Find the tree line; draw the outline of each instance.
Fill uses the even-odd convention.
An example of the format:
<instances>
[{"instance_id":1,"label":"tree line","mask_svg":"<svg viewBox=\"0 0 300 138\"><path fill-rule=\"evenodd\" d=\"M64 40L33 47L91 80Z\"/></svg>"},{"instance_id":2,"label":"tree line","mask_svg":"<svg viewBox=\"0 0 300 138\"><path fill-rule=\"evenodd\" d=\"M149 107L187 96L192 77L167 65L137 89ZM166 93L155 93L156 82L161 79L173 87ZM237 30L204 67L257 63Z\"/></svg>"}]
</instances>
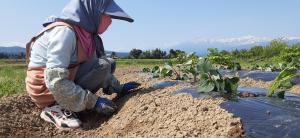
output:
<instances>
[{"instance_id":1,"label":"tree line","mask_svg":"<svg viewBox=\"0 0 300 138\"><path fill-rule=\"evenodd\" d=\"M177 57L175 56L180 53L185 53L184 51L178 50L170 49L169 53L167 55L167 52L162 50L158 48L157 48L153 50L149 50L143 51L139 49L132 49L129 54L129 58L140 59L165 59Z\"/></svg>"},{"instance_id":2,"label":"tree line","mask_svg":"<svg viewBox=\"0 0 300 138\"><path fill-rule=\"evenodd\" d=\"M253 47L249 49L239 49L241 50L236 49L232 51L224 51L226 50L219 51L218 49L214 48L209 48L208 51L208 57L218 57L214 59L219 59L221 63L221 61L225 58L229 58L237 60L254 61L271 61L284 62L296 64L300 64L300 43L289 45L287 42L280 39L276 39L276 40L271 41L271 43L265 46L258 45Z\"/></svg>"},{"instance_id":3,"label":"tree line","mask_svg":"<svg viewBox=\"0 0 300 138\"><path fill-rule=\"evenodd\" d=\"M0 59L25 59L26 55L24 52L16 53L10 53L0 52Z\"/></svg>"}]
</instances>

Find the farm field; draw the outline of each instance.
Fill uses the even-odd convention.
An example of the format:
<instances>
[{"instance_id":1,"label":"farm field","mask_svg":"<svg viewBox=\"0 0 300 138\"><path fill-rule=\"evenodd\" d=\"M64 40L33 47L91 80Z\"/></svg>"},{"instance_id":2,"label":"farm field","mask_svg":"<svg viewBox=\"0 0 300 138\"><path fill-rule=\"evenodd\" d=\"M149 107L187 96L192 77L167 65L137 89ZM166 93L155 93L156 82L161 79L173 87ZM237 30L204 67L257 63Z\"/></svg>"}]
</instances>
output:
<instances>
[{"instance_id":1,"label":"farm field","mask_svg":"<svg viewBox=\"0 0 300 138\"><path fill-rule=\"evenodd\" d=\"M220 96L216 96L205 98L196 98L195 94L184 91L176 94L173 93L184 88L194 88L193 83L189 82L175 80L168 77L164 78L153 78L151 73L146 73L142 71L144 67L152 68L157 65L163 66L165 61L161 60L144 60L140 59L134 60L128 60L122 59L117 61L118 67L116 73L121 82L136 81L142 84L141 88L126 96L120 99L116 99L115 95L108 96L103 94L101 89L98 93L99 96L104 96L115 101L119 107L118 112L111 117L101 116L89 111L80 113L80 118L83 122L82 128L73 130L58 130L51 124L47 123L40 119L39 115L41 110L36 107L25 93L23 81L25 76L26 65L20 61L15 62L11 61L1 61L0 74L1 72L0 83L1 96L0 105L1 113L0 136L21 137L41 136L72 137L239 137L252 136L247 125L242 123L243 119L235 115L235 112L230 110L227 106L230 106L231 102ZM252 78L246 77L240 79L239 86L243 91L243 87L249 88L263 88L268 89L273 81L268 81L256 80ZM289 90L294 93L299 93L300 89L299 85L295 85ZM263 114L269 110L263 109ZM250 89L249 92L254 92Z\"/></svg>"},{"instance_id":2,"label":"farm field","mask_svg":"<svg viewBox=\"0 0 300 138\"><path fill-rule=\"evenodd\" d=\"M300 126L300 42L299 25L300 1L265 1L257 0L239 1L235 0L221 1L153 1L98 0L20 1L9 0L1 2L3 16L0 26L2 34L0 38L0 138L62 137L79 138L205 138L299 138Z\"/></svg>"},{"instance_id":3,"label":"farm field","mask_svg":"<svg viewBox=\"0 0 300 138\"><path fill-rule=\"evenodd\" d=\"M234 116L218 106L223 100L222 98L201 100L193 99L189 94L182 94L175 96L168 95L175 90L190 85L188 84L183 84L165 88L152 88L152 78L139 75L142 69L129 66L118 69L115 75L120 78L121 82L132 80L142 83L142 87L134 93L123 98L115 100L119 107L119 112L110 118L93 114L82 113L81 116L84 123L82 129L60 131L56 129L52 124L46 123L39 118L40 109L36 108L27 95L23 93L16 95L2 97L0 103L1 115L0 136L56 136L61 137L68 136L83 137L87 136L94 137L143 137L153 137L158 136L173 137L190 136L201 137L214 136L219 137L236 136L242 136L242 132L240 119ZM216 120L214 116L220 116ZM114 98L113 95L107 98ZM101 96L101 91L98 92Z\"/></svg>"}]
</instances>

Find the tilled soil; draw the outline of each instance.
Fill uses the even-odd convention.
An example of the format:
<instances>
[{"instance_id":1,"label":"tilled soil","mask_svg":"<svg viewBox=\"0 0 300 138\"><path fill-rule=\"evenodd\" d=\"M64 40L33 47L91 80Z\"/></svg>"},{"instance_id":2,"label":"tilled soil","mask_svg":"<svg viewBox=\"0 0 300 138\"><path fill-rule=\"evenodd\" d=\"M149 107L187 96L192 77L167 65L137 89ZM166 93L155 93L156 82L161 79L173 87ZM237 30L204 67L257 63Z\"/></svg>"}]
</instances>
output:
<instances>
[{"instance_id":1,"label":"tilled soil","mask_svg":"<svg viewBox=\"0 0 300 138\"><path fill-rule=\"evenodd\" d=\"M83 123L82 127L78 129L68 130L58 130L51 124L40 119L39 115L41 111L31 101L29 97L25 94L17 96L3 97L0 101L0 137L89 137L243 137L244 133L242 127L241 120L235 117L230 113L219 107L219 104L223 102L222 98L195 99L187 94L179 94L175 96L170 96L171 93L190 84L182 84L162 89L154 89L151 84L152 78L140 75L138 71L133 71L129 69L118 70L116 75L122 82L135 81L142 83L142 87L131 94L119 99L114 99L119 106L119 111L114 115L110 117L101 116L91 111L82 112L79 116ZM107 96L110 98L114 98L114 96Z\"/></svg>"}]
</instances>

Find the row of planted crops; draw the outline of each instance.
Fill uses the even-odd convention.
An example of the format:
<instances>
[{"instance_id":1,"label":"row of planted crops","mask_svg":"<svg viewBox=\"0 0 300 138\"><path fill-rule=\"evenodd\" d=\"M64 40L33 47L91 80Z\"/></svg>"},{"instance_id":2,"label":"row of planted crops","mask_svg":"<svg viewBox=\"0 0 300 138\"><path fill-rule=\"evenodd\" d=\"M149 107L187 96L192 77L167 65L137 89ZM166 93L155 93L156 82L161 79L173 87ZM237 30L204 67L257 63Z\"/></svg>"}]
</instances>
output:
<instances>
[{"instance_id":1,"label":"row of planted crops","mask_svg":"<svg viewBox=\"0 0 300 138\"><path fill-rule=\"evenodd\" d=\"M192 54L178 53L176 57L170 60L166 60L165 65L161 66L155 66L152 68L144 68L142 72L151 72L154 78L164 77L162 78L168 77L175 80L189 81L196 85L199 93L219 92L223 96L230 99L235 99L240 78L238 71L241 70L241 66L239 63L231 61L221 62L214 62L220 60L219 57L210 56L208 57L200 57L193 53ZM280 98L284 98L285 92L293 86L292 78L300 76L300 74L297 72L298 68L292 64L286 63L279 63L281 68L279 69L280 73L275 79L269 89L267 96L271 97L275 94ZM228 73L222 73L225 69Z\"/></svg>"},{"instance_id":2,"label":"row of planted crops","mask_svg":"<svg viewBox=\"0 0 300 138\"><path fill-rule=\"evenodd\" d=\"M231 60L226 59L226 57L214 56L200 57L195 54L189 54L179 53L176 57L170 60L166 60L165 65L161 66L155 66L152 68L144 68L143 72L151 73L153 78L170 78L174 80L186 81L195 85L196 87L179 89L173 94L184 93L189 93L195 98L200 98L206 95L219 95L229 100L226 101L219 106L224 109L232 113L236 116L241 118L242 120L245 131L246 137L284 137L291 138L298 137L298 133L300 130L300 96L289 93L287 91L295 85L294 79L300 76L297 64L289 63L280 63L280 68L275 70L267 70L254 68L255 71L243 71L246 72L255 73L261 78L265 78L268 73L267 71L280 71L275 73L271 72L274 77L271 86L267 89L246 86L242 87L238 85L241 77L242 68L240 64ZM249 96L240 96L244 94Z\"/></svg>"}]
</instances>

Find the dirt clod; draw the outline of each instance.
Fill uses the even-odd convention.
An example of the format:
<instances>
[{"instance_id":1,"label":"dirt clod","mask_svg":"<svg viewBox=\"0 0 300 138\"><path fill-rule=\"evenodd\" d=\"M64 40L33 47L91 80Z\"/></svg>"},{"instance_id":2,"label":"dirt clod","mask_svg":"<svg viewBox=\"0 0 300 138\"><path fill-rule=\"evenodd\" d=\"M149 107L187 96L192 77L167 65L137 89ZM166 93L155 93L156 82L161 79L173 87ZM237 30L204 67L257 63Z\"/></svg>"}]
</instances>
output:
<instances>
[{"instance_id":1,"label":"dirt clod","mask_svg":"<svg viewBox=\"0 0 300 138\"><path fill-rule=\"evenodd\" d=\"M205 112L209 110L207 107L203 107L202 110L203 111Z\"/></svg>"},{"instance_id":2,"label":"dirt clod","mask_svg":"<svg viewBox=\"0 0 300 138\"><path fill-rule=\"evenodd\" d=\"M245 133L243 129L241 124L239 123L241 122L237 122L232 124L230 124L234 126L229 130L228 135L228 137L233 138L240 138L244 137Z\"/></svg>"},{"instance_id":3,"label":"dirt clod","mask_svg":"<svg viewBox=\"0 0 300 138\"><path fill-rule=\"evenodd\" d=\"M245 93L239 93L238 96L242 98L253 97L258 97L258 95L253 93L247 92Z\"/></svg>"}]
</instances>

